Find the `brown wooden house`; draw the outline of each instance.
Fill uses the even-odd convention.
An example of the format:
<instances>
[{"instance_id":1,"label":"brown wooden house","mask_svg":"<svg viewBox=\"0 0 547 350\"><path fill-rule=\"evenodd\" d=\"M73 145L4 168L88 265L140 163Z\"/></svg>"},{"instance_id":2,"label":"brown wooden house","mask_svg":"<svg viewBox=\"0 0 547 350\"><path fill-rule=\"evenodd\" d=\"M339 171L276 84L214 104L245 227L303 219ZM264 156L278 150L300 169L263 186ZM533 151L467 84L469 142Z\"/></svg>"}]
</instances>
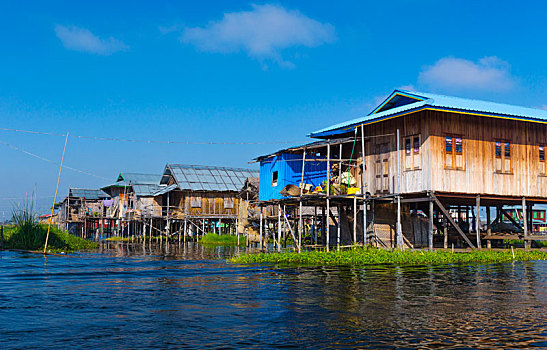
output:
<instances>
[{"instance_id":1,"label":"brown wooden house","mask_svg":"<svg viewBox=\"0 0 547 350\"><path fill-rule=\"evenodd\" d=\"M191 234L201 234L209 232L222 233L235 233L236 224L240 210L244 200L239 196L240 190L244 188L247 178L258 178L258 171L248 169L223 167L175 164L167 164L164 171L160 184L166 188L163 192L164 215L167 219L171 232L178 231L183 231L185 236Z\"/></svg>"},{"instance_id":2,"label":"brown wooden house","mask_svg":"<svg viewBox=\"0 0 547 350\"><path fill-rule=\"evenodd\" d=\"M506 205L521 205L527 219L519 221L513 220L512 225L522 230L522 234L510 236L527 240L540 239L530 229L532 206L547 202L547 184L545 150L547 143L547 111L482 101L425 93L395 90L388 98L368 115L311 133L310 137L324 139L326 144L319 150L317 141L308 148L304 145L289 151L300 152L305 162L307 151L327 156L327 187L340 187L339 192L324 191L326 203L316 201L323 195L301 195L298 200L310 205L348 207L350 219L355 218L354 231L364 230L362 235L354 234L354 240L372 242L387 246L405 245L410 247L455 245L476 247L495 239L507 238L500 226ZM344 173L350 173L360 190L354 205L349 201L352 197L343 186ZM359 220L364 214L367 219L365 230ZM294 198L287 198L280 201L295 202ZM335 241L340 245L340 233Z\"/></svg>"}]
</instances>

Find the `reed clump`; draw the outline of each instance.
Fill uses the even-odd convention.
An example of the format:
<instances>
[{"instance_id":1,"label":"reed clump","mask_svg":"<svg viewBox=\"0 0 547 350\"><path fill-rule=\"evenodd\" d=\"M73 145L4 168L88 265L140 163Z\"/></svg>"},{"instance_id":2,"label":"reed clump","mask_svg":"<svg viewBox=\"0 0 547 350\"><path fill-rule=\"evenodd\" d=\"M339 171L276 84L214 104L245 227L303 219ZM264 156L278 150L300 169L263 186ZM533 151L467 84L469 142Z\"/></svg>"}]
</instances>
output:
<instances>
[{"instance_id":1,"label":"reed clump","mask_svg":"<svg viewBox=\"0 0 547 350\"><path fill-rule=\"evenodd\" d=\"M220 235L212 233L208 233L200 238L198 242L202 244L216 245L229 246L238 246L238 240L237 236L233 235ZM245 245L246 239L242 236L239 240L239 245Z\"/></svg>"},{"instance_id":2,"label":"reed clump","mask_svg":"<svg viewBox=\"0 0 547 350\"><path fill-rule=\"evenodd\" d=\"M371 248L356 247L352 249L336 251L309 251L300 253L292 252L245 254L232 257L229 262L237 264L246 264L269 263L285 265L323 266L323 265L346 266L382 265L407 266L450 264L495 263L501 263L514 261L547 260L547 253L535 250L529 251L515 249L513 258L513 252L509 250L482 250L453 253L449 251L390 250Z\"/></svg>"},{"instance_id":3,"label":"reed clump","mask_svg":"<svg viewBox=\"0 0 547 350\"><path fill-rule=\"evenodd\" d=\"M44 224L40 224L36 215L33 210L32 205L27 202L13 210L12 215L13 225L4 227L4 240L2 248L7 249L36 250L42 250L44 247L48 226ZM52 252L69 252L96 248L97 244L79 237L72 235L53 226L51 226L48 246L48 250Z\"/></svg>"}]
</instances>

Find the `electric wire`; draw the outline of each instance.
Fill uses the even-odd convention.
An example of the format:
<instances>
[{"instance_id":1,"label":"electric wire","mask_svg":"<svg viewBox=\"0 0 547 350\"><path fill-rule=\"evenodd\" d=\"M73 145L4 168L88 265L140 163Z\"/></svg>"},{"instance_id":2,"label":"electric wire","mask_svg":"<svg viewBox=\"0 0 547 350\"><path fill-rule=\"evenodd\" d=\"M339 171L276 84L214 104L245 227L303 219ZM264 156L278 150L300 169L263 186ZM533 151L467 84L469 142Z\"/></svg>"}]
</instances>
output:
<instances>
[{"instance_id":1,"label":"electric wire","mask_svg":"<svg viewBox=\"0 0 547 350\"><path fill-rule=\"evenodd\" d=\"M256 145L279 144L299 143L299 141L281 141L259 142L218 142L196 141L181 141L159 140L133 139L96 136L76 135L70 134L69 138L87 139L103 141L120 142L145 143L152 144L169 144L192 145ZM38 131L7 128L0 128L0 130L31 134L41 135L58 136L66 137L66 134Z\"/></svg>"},{"instance_id":2,"label":"electric wire","mask_svg":"<svg viewBox=\"0 0 547 350\"><path fill-rule=\"evenodd\" d=\"M25 150L4 141L0 140L0 144L4 145L12 149L28 155L43 161L46 162L54 164L59 165L59 163L41 156ZM63 165L63 168L76 172L109 181L111 179L98 175L89 172L65 165Z\"/></svg>"}]
</instances>

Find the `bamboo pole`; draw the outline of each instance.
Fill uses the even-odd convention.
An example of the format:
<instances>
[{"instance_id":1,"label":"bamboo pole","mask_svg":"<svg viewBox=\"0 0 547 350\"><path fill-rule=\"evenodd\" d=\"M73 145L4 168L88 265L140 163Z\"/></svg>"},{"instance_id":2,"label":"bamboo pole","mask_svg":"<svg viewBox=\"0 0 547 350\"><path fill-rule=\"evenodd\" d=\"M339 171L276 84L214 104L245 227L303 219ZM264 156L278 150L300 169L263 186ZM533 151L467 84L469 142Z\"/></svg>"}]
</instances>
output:
<instances>
[{"instance_id":1,"label":"bamboo pole","mask_svg":"<svg viewBox=\"0 0 547 350\"><path fill-rule=\"evenodd\" d=\"M525 249L528 249L529 247L529 241L527 240L526 239L528 235L528 225L527 208L526 201L525 197L522 197L522 210L523 226L523 230L525 241L524 240L524 245Z\"/></svg>"},{"instance_id":2,"label":"bamboo pole","mask_svg":"<svg viewBox=\"0 0 547 350\"><path fill-rule=\"evenodd\" d=\"M397 160L397 247L402 249L404 248L403 243L402 231L401 222L401 180L400 147L400 132L397 128L396 138L397 136L397 143L396 141L397 148L396 152Z\"/></svg>"},{"instance_id":3,"label":"bamboo pole","mask_svg":"<svg viewBox=\"0 0 547 350\"><path fill-rule=\"evenodd\" d=\"M300 197L299 206L299 222L298 244L298 253L302 252L301 251L302 242L302 238L303 222L302 212L303 212L302 200Z\"/></svg>"},{"instance_id":4,"label":"bamboo pole","mask_svg":"<svg viewBox=\"0 0 547 350\"><path fill-rule=\"evenodd\" d=\"M327 192L327 196L326 203L327 207L326 238L326 248L328 252L330 249L329 244L330 246L330 227L329 223L330 207L330 143L328 143L327 146L327 189L326 187Z\"/></svg>"},{"instance_id":5,"label":"bamboo pole","mask_svg":"<svg viewBox=\"0 0 547 350\"><path fill-rule=\"evenodd\" d=\"M476 238L477 248L480 249L482 248L481 245L480 228L481 224L480 219L480 195L477 195L476 200L476 215L475 222Z\"/></svg>"},{"instance_id":6,"label":"bamboo pole","mask_svg":"<svg viewBox=\"0 0 547 350\"><path fill-rule=\"evenodd\" d=\"M260 228L259 243L260 249L263 249L263 209L264 208L260 207Z\"/></svg>"},{"instance_id":7,"label":"bamboo pole","mask_svg":"<svg viewBox=\"0 0 547 350\"><path fill-rule=\"evenodd\" d=\"M432 199L430 199L429 204L429 211L428 230L428 244L429 250L433 250L433 229L434 209L434 203Z\"/></svg>"},{"instance_id":8,"label":"bamboo pole","mask_svg":"<svg viewBox=\"0 0 547 350\"><path fill-rule=\"evenodd\" d=\"M278 241L277 247L277 251L280 252L281 250L281 206L282 205L278 204L278 237L277 241Z\"/></svg>"},{"instance_id":9,"label":"bamboo pole","mask_svg":"<svg viewBox=\"0 0 547 350\"><path fill-rule=\"evenodd\" d=\"M357 244L357 195L354 195L353 212L353 244Z\"/></svg>"},{"instance_id":10,"label":"bamboo pole","mask_svg":"<svg viewBox=\"0 0 547 350\"><path fill-rule=\"evenodd\" d=\"M366 181L366 173L365 150L365 142L364 129L364 125L361 125L361 140L362 162L361 187L361 191L363 196L363 246L367 245L367 212L366 193L365 189ZM354 131L357 132L357 129Z\"/></svg>"},{"instance_id":11,"label":"bamboo pole","mask_svg":"<svg viewBox=\"0 0 547 350\"><path fill-rule=\"evenodd\" d=\"M54 196L54 200L52 205L51 214L48 221L48 228L43 252L45 255L47 248L48 242L51 224L51 223L53 216L56 199L57 197L60 180L66 149L67 144L69 136L69 133L67 132L64 145L61 161L59 170L58 177L55 194Z\"/></svg>"}]
</instances>

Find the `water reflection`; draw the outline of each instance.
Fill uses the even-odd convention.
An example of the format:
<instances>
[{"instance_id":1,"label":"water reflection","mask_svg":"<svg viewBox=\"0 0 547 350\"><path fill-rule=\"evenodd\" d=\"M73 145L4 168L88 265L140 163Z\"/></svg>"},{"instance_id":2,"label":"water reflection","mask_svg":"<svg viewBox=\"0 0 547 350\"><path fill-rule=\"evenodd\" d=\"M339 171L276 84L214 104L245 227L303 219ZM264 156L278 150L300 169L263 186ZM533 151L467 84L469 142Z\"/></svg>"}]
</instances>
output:
<instances>
[{"instance_id":1,"label":"water reflection","mask_svg":"<svg viewBox=\"0 0 547 350\"><path fill-rule=\"evenodd\" d=\"M547 262L538 262L457 267L449 266L398 268L381 267L355 268L320 267L314 268L278 268L271 266L233 266L221 260L235 253L236 247L206 247L191 243L161 245L109 242L93 253L82 254L76 258L49 256L45 267L43 257L11 252L0 252L0 333L4 348L100 347L119 348L208 348L212 347L255 348L303 347L322 348L432 348L516 348L547 347L546 318L547 303L545 274Z\"/></svg>"}]
</instances>

